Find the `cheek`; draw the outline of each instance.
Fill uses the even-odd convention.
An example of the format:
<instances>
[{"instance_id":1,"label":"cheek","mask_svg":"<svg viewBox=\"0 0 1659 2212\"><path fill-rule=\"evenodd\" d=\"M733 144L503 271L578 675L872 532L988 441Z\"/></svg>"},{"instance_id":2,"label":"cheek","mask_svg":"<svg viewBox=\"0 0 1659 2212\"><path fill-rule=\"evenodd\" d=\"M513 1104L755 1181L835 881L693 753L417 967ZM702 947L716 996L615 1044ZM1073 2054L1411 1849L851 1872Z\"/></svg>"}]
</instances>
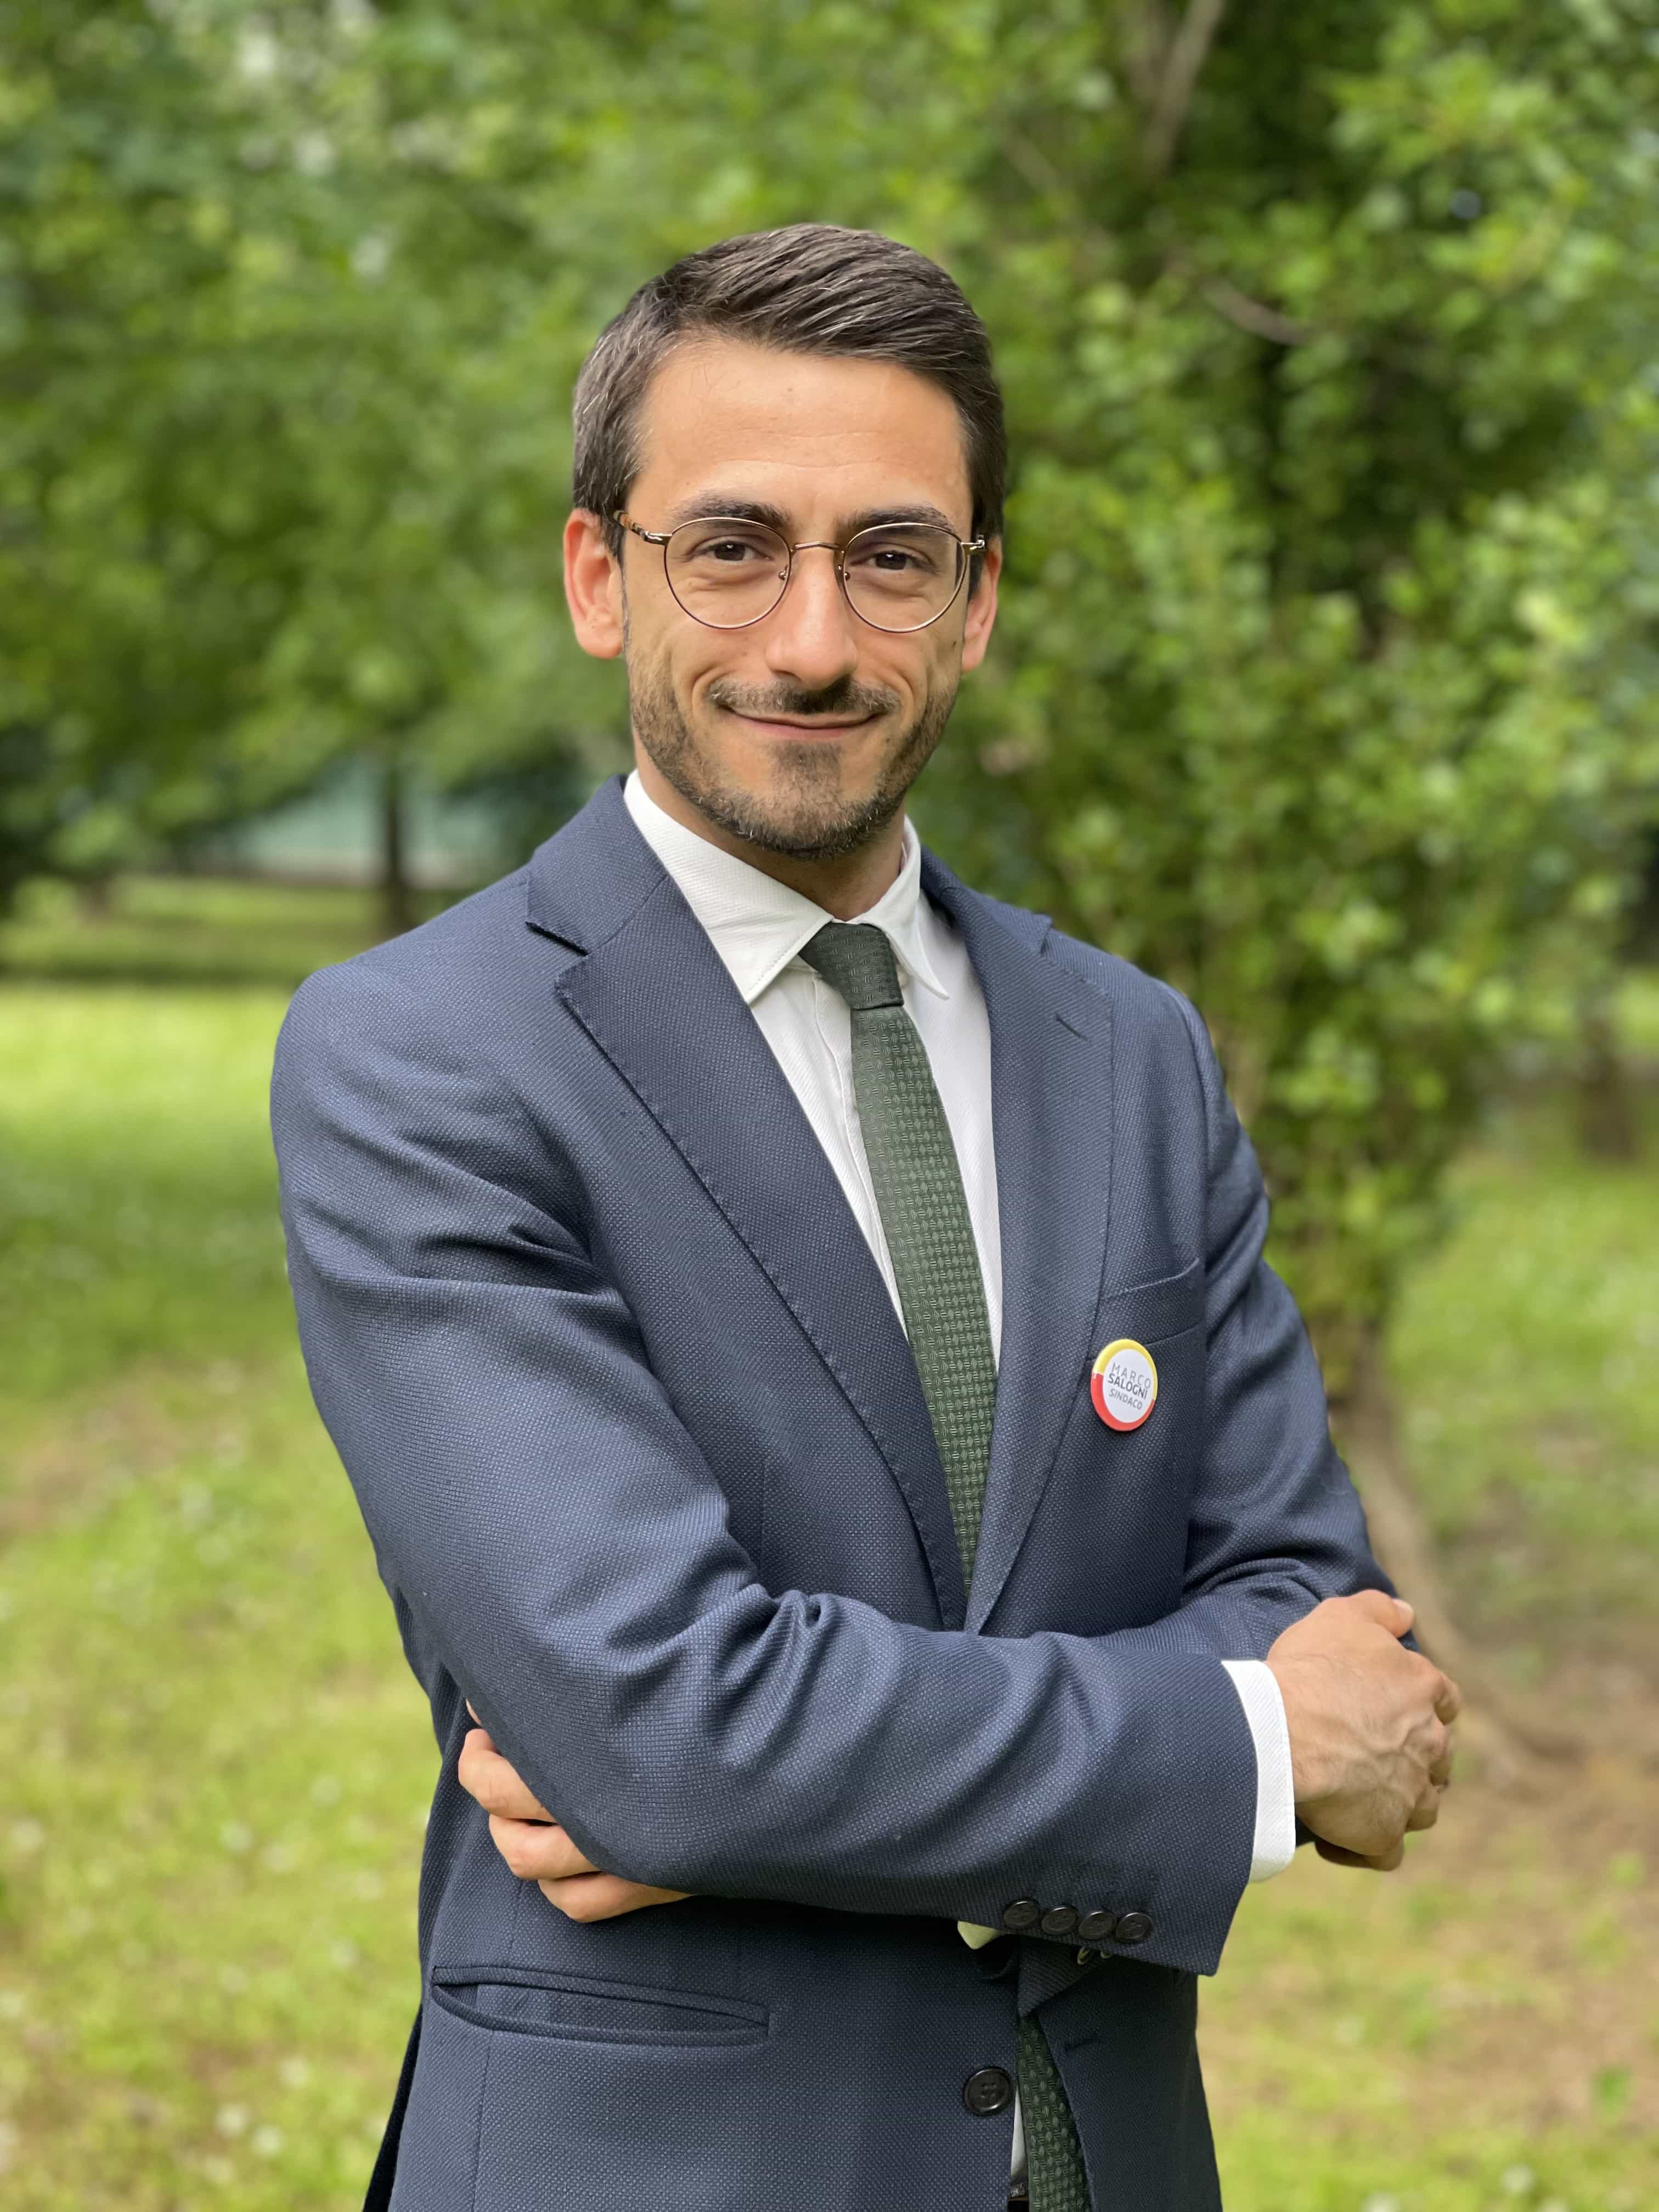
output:
<instances>
[{"instance_id":1,"label":"cheek","mask_svg":"<svg viewBox=\"0 0 1659 2212\"><path fill-rule=\"evenodd\" d=\"M685 625L662 620L655 609L647 612L636 608L627 656L630 687L653 696L675 697L684 703L692 699L701 687L721 672L718 656L712 654L697 635L684 635Z\"/></svg>"},{"instance_id":2,"label":"cheek","mask_svg":"<svg viewBox=\"0 0 1659 2212\"><path fill-rule=\"evenodd\" d=\"M918 641L917 650L895 653L890 647L863 661L858 672L860 680L896 695L914 714L938 690L941 678L941 667L931 647L922 648Z\"/></svg>"},{"instance_id":3,"label":"cheek","mask_svg":"<svg viewBox=\"0 0 1659 2212\"><path fill-rule=\"evenodd\" d=\"M931 644L925 664L917 674L917 702L953 698L961 672L962 641L959 635L953 635Z\"/></svg>"}]
</instances>

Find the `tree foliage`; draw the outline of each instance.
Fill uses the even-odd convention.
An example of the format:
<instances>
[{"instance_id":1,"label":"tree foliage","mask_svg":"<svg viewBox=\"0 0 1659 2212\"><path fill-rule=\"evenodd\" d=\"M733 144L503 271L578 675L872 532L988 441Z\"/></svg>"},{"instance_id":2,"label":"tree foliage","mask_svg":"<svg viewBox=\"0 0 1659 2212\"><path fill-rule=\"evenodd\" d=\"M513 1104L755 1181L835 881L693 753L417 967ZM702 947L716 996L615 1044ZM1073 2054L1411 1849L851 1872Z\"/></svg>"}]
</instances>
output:
<instances>
[{"instance_id":1,"label":"tree foliage","mask_svg":"<svg viewBox=\"0 0 1659 2212\"><path fill-rule=\"evenodd\" d=\"M1224 17L1184 100L1177 29L1152 8L1076 21L1074 47L1045 99L1022 98L1032 72L1012 71L986 131L1025 185L969 248L1026 342L1010 366L1020 460L1006 675L978 757L1022 817L1021 859L1042 903L1188 989L1210 1021L1275 1190L1277 1237L1339 1389L1407 1259L1433 1229L1442 1171L1547 979L1602 954L1630 861L1634 802L1653 765L1651 708L1628 680L1650 607L1626 562L1628 537L1653 510L1618 462L1653 439L1652 320L1631 314L1632 281L1650 242L1658 144L1638 126L1654 89L1659 13L1645 4L1534 13L1474 0L1410 8L1335 3Z\"/></svg>"},{"instance_id":2,"label":"tree foliage","mask_svg":"<svg viewBox=\"0 0 1659 2212\"><path fill-rule=\"evenodd\" d=\"M1442 1174L1509 1045L1606 957L1653 760L1655 317L1644 274L1655 241L1659 0L1590 0L1524 11L1503 0L1186 0L672 1L585 15L501 1L169 2L164 9L26 7L6 35L9 206L19 217L0 371L24 403L5 446L1 633L19 851L70 853L134 819L202 819L370 744L507 791L615 745L619 694L567 644L556 574L572 374L598 325L653 268L713 235L806 216L883 226L945 260L986 313L1009 395L1015 465L1002 639L924 787L923 817L969 872L1178 982L1209 1019L1276 1192L1279 1243L1337 1384L1437 1218Z\"/></svg>"},{"instance_id":3,"label":"tree foliage","mask_svg":"<svg viewBox=\"0 0 1659 2212\"><path fill-rule=\"evenodd\" d=\"M94 861L117 836L120 803L143 761L212 740L234 705L235 662L244 655L253 609L240 587L234 501L244 496L223 467L228 396L213 370L221 351L210 305L223 283L227 245L211 210L226 159L202 75L136 6L76 10L24 0L6 19L0 93L5 126L0 161L0 730L5 733L0 775L0 901L31 860ZM263 535L252 551L262 572L272 551Z\"/></svg>"}]
</instances>

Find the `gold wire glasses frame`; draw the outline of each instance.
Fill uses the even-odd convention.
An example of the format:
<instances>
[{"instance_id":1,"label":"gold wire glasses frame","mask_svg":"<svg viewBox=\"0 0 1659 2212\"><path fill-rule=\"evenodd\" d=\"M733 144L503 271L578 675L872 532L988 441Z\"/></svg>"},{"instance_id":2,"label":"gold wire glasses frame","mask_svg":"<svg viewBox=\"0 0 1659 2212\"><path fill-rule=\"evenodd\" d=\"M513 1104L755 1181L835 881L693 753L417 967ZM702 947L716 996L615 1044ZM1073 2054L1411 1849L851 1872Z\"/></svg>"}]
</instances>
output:
<instances>
[{"instance_id":1,"label":"gold wire glasses frame","mask_svg":"<svg viewBox=\"0 0 1659 2212\"><path fill-rule=\"evenodd\" d=\"M975 556L986 550L986 538L962 540L940 525L906 522L877 525L857 532L841 545L829 540L792 544L769 526L749 519L715 515L695 518L668 532L647 531L620 512L613 519L622 527L662 550L665 579L675 601L690 617L708 627L736 630L764 620L781 602L792 578L794 556L804 550L830 550L842 592L854 615L869 626L889 634L906 634L928 627L945 614L959 595Z\"/></svg>"}]
</instances>

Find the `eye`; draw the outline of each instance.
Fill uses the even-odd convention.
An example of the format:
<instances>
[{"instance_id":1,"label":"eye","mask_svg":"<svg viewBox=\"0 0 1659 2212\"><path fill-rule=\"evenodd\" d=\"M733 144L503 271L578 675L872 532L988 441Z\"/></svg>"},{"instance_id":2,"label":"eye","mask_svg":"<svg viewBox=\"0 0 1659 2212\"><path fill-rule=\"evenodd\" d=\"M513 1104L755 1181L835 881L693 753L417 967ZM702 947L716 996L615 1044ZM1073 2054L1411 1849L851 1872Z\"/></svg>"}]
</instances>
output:
<instances>
[{"instance_id":1,"label":"eye","mask_svg":"<svg viewBox=\"0 0 1659 2212\"><path fill-rule=\"evenodd\" d=\"M914 582L930 580L945 573L948 559L954 556L954 542L931 530L899 528L854 539L848 548L848 564L870 580Z\"/></svg>"},{"instance_id":2,"label":"eye","mask_svg":"<svg viewBox=\"0 0 1659 2212\"><path fill-rule=\"evenodd\" d=\"M684 542L674 546L675 556L702 565L730 568L776 562L781 550L767 533L734 529L728 525L722 527L687 530Z\"/></svg>"}]
</instances>

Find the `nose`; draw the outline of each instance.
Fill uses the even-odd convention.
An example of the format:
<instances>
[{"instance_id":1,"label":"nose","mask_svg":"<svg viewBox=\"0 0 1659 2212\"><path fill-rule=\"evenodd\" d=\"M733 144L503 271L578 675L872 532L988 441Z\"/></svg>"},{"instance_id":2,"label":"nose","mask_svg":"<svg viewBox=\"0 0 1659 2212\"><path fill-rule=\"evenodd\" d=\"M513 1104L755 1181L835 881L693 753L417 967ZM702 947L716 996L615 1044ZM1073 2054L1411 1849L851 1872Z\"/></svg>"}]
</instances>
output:
<instances>
[{"instance_id":1,"label":"nose","mask_svg":"<svg viewBox=\"0 0 1659 2212\"><path fill-rule=\"evenodd\" d=\"M839 586L833 546L797 547L788 586L782 600L764 625L764 655L769 670L809 690L820 689L850 673L857 665L860 647L859 624Z\"/></svg>"}]
</instances>

